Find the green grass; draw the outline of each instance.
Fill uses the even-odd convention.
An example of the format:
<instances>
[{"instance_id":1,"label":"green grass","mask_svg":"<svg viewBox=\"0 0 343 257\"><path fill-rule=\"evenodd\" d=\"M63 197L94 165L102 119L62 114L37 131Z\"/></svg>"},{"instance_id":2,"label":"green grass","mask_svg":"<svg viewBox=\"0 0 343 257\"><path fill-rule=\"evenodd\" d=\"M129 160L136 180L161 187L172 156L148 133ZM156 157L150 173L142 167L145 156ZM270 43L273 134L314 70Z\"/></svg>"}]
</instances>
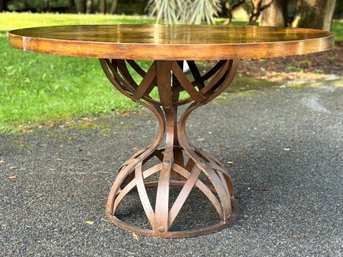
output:
<instances>
[{"instance_id":1,"label":"green grass","mask_svg":"<svg viewBox=\"0 0 343 257\"><path fill-rule=\"evenodd\" d=\"M114 111L118 112L136 109L137 105L114 89L103 74L97 59L92 59L56 56L19 51L10 47L5 33L0 33L0 133L11 132L28 127L35 126L40 123L53 122L85 116L97 115ZM75 24L108 24L153 22L150 18L138 17L95 15L63 15L41 14L18 14L6 13L0 15L0 30L5 31L16 28L46 25Z\"/></svg>"},{"instance_id":2,"label":"green grass","mask_svg":"<svg viewBox=\"0 0 343 257\"><path fill-rule=\"evenodd\" d=\"M40 26L78 24L107 24L130 23L151 23L155 20L140 16L85 15L55 14L36 14L0 13L0 133L14 132L29 127L34 127L42 123L52 123L58 121L87 116L106 114L114 111L118 112L138 109L137 105L127 98L116 91L103 74L98 61L94 59L54 56L20 51L10 47L7 41L6 31L18 28ZM333 26L337 40L343 40L343 22L336 21Z\"/></svg>"},{"instance_id":3,"label":"green grass","mask_svg":"<svg viewBox=\"0 0 343 257\"><path fill-rule=\"evenodd\" d=\"M332 30L335 34L335 40L338 41L343 41L343 20L334 20L332 26Z\"/></svg>"},{"instance_id":4,"label":"green grass","mask_svg":"<svg viewBox=\"0 0 343 257\"><path fill-rule=\"evenodd\" d=\"M143 16L136 16L114 15L88 14L90 15L66 14L43 14L21 13L0 13L0 31L6 31L19 28L32 27L42 26L65 25L93 24L123 24L146 23L152 23L155 21L149 17Z\"/></svg>"}]
</instances>

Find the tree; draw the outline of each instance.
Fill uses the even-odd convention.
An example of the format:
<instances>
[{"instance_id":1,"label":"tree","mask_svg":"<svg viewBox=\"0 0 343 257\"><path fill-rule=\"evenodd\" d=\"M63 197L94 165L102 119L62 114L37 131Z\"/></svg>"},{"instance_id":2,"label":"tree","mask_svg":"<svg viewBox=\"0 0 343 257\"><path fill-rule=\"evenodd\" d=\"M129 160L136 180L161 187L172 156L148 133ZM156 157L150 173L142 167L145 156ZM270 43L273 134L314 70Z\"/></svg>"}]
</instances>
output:
<instances>
[{"instance_id":1,"label":"tree","mask_svg":"<svg viewBox=\"0 0 343 257\"><path fill-rule=\"evenodd\" d=\"M321 29L330 30L331 28L332 19L336 3L336 0L297 0L296 5L296 12L294 20L291 26L296 27L314 28Z\"/></svg>"},{"instance_id":2,"label":"tree","mask_svg":"<svg viewBox=\"0 0 343 257\"><path fill-rule=\"evenodd\" d=\"M26 11L29 7L29 5L27 0L23 0L23 6L25 7L23 7Z\"/></svg>"},{"instance_id":3,"label":"tree","mask_svg":"<svg viewBox=\"0 0 343 257\"><path fill-rule=\"evenodd\" d=\"M75 10L75 4L74 0L69 0L69 11L74 12Z\"/></svg>"},{"instance_id":4,"label":"tree","mask_svg":"<svg viewBox=\"0 0 343 257\"><path fill-rule=\"evenodd\" d=\"M251 8L249 20L248 25L252 25L256 23L260 16L266 9L270 8L275 0L225 0L225 2L223 5L224 13L226 14L228 18L223 24L227 24L231 23L233 16L233 11L239 7L243 5L247 5L249 3L251 4Z\"/></svg>"},{"instance_id":5,"label":"tree","mask_svg":"<svg viewBox=\"0 0 343 257\"><path fill-rule=\"evenodd\" d=\"M86 11L86 1L84 0L74 0L75 4L76 12L79 13L85 13Z\"/></svg>"},{"instance_id":6,"label":"tree","mask_svg":"<svg viewBox=\"0 0 343 257\"><path fill-rule=\"evenodd\" d=\"M99 0L99 12L105 14L106 12L106 0Z\"/></svg>"},{"instance_id":7,"label":"tree","mask_svg":"<svg viewBox=\"0 0 343 257\"><path fill-rule=\"evenodd\" d=\"M254 0L256 1L251 0L252 8L251 14L249 19L249 23L247 24L252 25L256 23L256 22L259 18L262 12L268 8L273 4L274 0Z\"/></svg>"},{"instance_id":8,"label":"tree","mask_svg":"<svg viewBox=\"0 0 343 257\"><path fill-rule=\"evenodd\" d=\"M0 0L0 12L8 10L7 9L7 0Z\"/></svg>"},{"instance_id":9,"label":"tree","mask_svg":"<svg viewBox=\"0 0 343 257\"><path fill-rule=\"evenodd\" d=\"M261 20L260 25L263 26L273 26L282 27L287 26L287 0L274 0L270 7L265 9L262 14L261 16ZM267 0L263 0L263 2L267 2Z\"/></svg>"},{"instance_id":10,"label":"tree","mask_svg":"<svg viewBox=\"0 0 343 257\"><path fill-rule=\"evenodd\" d=\"M93 10L94 0L87 0L86 3L86 13L93 13Z\"/></svg>"},{"instance_id":11,"label":"tree","mask_svg":"<svg viewBox=\"0 0 343 257\"><path fill-rule=\"evenodd\" d=\"M110 12L111 14L115 14L117 10L118 6L118 0L112 0L111 9L110 7Z\"/></svg>"}]
</instances>

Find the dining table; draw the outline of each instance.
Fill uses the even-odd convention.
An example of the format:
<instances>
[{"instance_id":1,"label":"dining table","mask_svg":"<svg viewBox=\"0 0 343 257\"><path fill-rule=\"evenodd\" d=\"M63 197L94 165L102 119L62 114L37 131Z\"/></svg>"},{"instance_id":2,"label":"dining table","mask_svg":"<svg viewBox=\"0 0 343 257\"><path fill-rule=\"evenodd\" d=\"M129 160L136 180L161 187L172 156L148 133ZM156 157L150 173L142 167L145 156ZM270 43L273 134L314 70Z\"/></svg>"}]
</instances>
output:
<instances>
[{"instance_id":1,"label":"dining table","mask_svg":"<svg viewBox=\"0 0 343 257\"><path fill-rule=\"evenodd\" d=\"M196 146L187 135L187 121L193 111L208 103L226 91L234 79L240 59L277 58L287 56L309 54L333 49L334 35L330 32L316 29L221 25L202 25L126 24L113 25L75 25L38 27L13 30L9 32L9 41L12 46L21 50L49 54L99 59L104 74L117 90L135 102L149 109L156 118L158 126L157 135L150 144L132 155L120 168L110 190L105 212L110 221L119 227L137 234L149 236L168 238L191 237L214 232L227 227L237 219L239 211L238 202L235 198L233 182L229 172L220 159ZM184 211L190 211L182 208L190 195L195 190L207 200L214 213L213 224L184 229L180 226L175 226L177 216ZM127 222L124 216L130 214L120 213L120 208L135 191L148 224L148 226ZM210 125L204 121L204 126L222 126L218 119L215 124ZM178 189L176 196L171 197L171 190ZM204 120L208 119L205 114L201 116L201 108L197 111ZM118 152L122 150L120 146L112 144ZM189 68L189 72L184 72L185 62ZM187 217L194 219L191 212ZM204 72L203 66L209 67ZM138 143L142 138L136 138Z\"/></svg>"}]
</instances>

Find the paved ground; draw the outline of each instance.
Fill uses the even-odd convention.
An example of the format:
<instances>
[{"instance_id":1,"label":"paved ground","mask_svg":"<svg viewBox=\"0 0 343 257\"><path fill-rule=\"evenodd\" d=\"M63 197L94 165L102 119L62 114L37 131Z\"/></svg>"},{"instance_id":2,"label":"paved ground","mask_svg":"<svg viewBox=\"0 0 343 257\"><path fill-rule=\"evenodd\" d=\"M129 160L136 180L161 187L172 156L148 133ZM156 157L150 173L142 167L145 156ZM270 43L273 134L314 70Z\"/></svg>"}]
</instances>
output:
<instances>
[{"instance_id":1,"label":"paved ground","mask_svg":"<svg viewBox=\"0 0 343 257\"><path fill-rule=\"evenodd\" d=\"M169 240L134 236L113 226L104 216L104 208L109 188L118 168L130 155L137 145L136 140L140 139L138 147L142 147L150 141L156 131L153 117L149 114L133 114L128 117L100 120L95 125L90 123L82 126L38 130L31 134L19 136L0 136L0 206L0 256L207 256L343 256L343 87L333 83L326 82L315 87L285 88L274 87L261 90L225 95L195 113L190 120L189 134L197 144L219 157L231 171L235 185L236 195L240 202L240 216L237 222L229 228L210 235L187 239ZM197 206L203 205L200 199L194 210L199 220L209 214ZM140 222L140 218L135 217L135 222Z\"/></svg>"}]
</instances>

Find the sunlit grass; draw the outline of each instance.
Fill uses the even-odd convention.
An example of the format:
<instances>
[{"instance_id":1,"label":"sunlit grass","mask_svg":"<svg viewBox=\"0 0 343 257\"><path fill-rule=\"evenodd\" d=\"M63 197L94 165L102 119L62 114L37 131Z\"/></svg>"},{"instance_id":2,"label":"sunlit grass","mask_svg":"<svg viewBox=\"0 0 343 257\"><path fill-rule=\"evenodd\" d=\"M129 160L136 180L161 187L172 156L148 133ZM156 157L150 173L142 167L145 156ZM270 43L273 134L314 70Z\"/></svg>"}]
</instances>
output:
<instances>
[{"instance_id":1,"label":"sunlit grass","mask_svg":"<svg viewBox=\"0 0 343 257\"><path fill-rule=\"evenodd\" d=\"M64 25L96 24L120 24L149 23L153 23L154 20L146 16L135 16L115 15L87 14L89 15L73 14L49 14L15 13L0 13L0 31L6 31L14 29L29 27L45 26Z\"/></svg>"},{"instance_id":2,"label":"sunlit grass","mask_svg":"<svg viewBox=\"0 0 343 257\"><path fill-rule=\"evenodd\" d=\"M134 109L136 105L125 97L117 92L104 76L97 59L93 59L53 56L23 52L18 53L18 50L10 49L7 45L6 39L0 38L0 57L2 64L0 68L0 131L9 131L14 130L17 126L25 124L31 126L41 122L68 119L76 117Z\"/></svg>"},{"instance_id":3,"label":"sunlit grass","mask_svg":"<svg viewBox=\"0 0 343 257\"><path fill-rule=\"evenodd\" d=\"M97 115L105 113L126 111L136 109L137 105L114 89L103 74L97 59L92 59L55 56L19 51L10 47L7 41L6 33L0 33L0 133L17 131L18 127L33 126L43 122L51 122L91 115ZM1 13L0 18L0 31L6 31L18 28L26 27L77 24L107 24L130 23L150 23L154 21L146 17L136 16L89 15L45 14L29 14Z\"/></svg>"}]
</instances>

